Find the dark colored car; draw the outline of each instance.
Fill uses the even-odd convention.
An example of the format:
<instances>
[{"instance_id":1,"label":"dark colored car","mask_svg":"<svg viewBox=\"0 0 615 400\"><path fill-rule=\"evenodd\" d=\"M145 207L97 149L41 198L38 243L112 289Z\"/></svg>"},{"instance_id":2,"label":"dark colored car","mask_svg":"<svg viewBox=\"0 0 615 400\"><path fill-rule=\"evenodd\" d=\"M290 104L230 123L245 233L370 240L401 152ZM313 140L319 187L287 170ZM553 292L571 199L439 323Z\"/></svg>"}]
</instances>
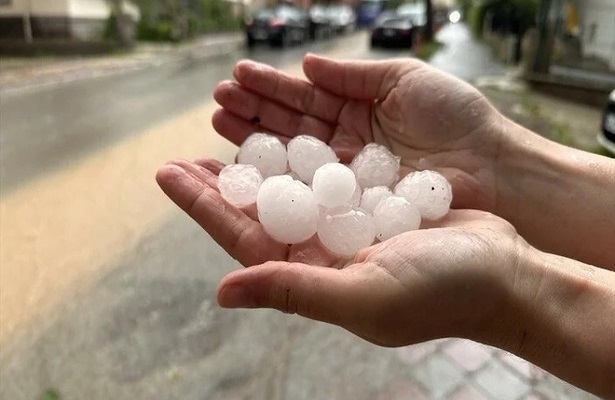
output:
<instances>
[{"instance_id":1,"label":"dark colored car","mask_svg":"<svg viewBox=\"0 0 615 400\"><path fill-rule=\"evenodd\" d=\"M371 47L404 47L411 48L419 32L420 27L417 27L412 20L406 17L397 15L391 15L380 18L375 25L371 32L370 41Z\"/></svg>"},{"instance_id":2,"label":"dark colored car","mask_svg":"<svg viewBox=\"0 0 615 400\"><path fill-rule=\"evenodd\" d=\"M309 8L310 24L310 38L313 40L320 38L326 38L331 36L332 30L330 20L327 14L327 10L324 6L316 4Z\"/></svg>"},{"instance_id":3,"label":"dark colored car","mask_svg":"<svg viewBox=\"0 0 615 400\"><path fill-rule=\"evenodd\" d=\"M356 26L357 20L356 15L352 7L342 4L337 5L333 5L327 8L326 13L333 31L338 34L350 32L354 30Z\"/></svg>"},{"instance_id":4,"label":"dark colored car","mask_svg":"<svg viewBox=\"0 0 615 400\"><path fill-rule=\"evenodd\" d=\"M301 43L307 40L310 34L310 21L309 14L305 11L297 7L289 5L282 5L274 7L258 10L245 20L246 38L247 45L251 47L257 42L267 42L271 45L282 46L290 45L292 43Z\"/></svg>"},{"instance_id":5,"label":"dark colored car","mask_svg":"<svg viewBox=\"0 0 615 400\"><path fill-rule=\"evenodd\" d=\"M601 131L598 136L598 142L606 149L614 155L615 155L615 89L610 94L608 99L607 104L604 110L603 115L601 126Z\"/></svg>"}]
</instances>

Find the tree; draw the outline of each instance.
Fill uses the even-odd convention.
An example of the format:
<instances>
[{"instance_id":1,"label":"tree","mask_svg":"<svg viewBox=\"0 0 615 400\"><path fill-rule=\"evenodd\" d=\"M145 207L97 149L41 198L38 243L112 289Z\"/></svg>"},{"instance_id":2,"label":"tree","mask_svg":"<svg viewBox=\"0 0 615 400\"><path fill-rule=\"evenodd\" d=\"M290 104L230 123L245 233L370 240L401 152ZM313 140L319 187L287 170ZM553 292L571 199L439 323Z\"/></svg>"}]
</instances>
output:
<instances>
[{"instance_id":1,"label":"tree","mask_svg":"<svg viewBox=\"0 0 615 400\"><path fill-rule=\"evenodd\" d=\"M434 36L433 27L433 6L431 0L425 0L425 7L427 18L426 24L424 30L424 41L428 42L432 41Z\"/></svg>"},{"instance_id":2,"label":"tree","mask_svg":"<svg viewBox=\"0 0 615 400\"><path fill-rule=\"evenodd\" d=\"M134 44L134 29L133 22L129 16L124 13L123 8L123 0L112 0L111 6L112 8L112 15L111 17L114 21L115 29L114 38L118 45L122 47L128 47Z\"/></svg>"}]
</instances>

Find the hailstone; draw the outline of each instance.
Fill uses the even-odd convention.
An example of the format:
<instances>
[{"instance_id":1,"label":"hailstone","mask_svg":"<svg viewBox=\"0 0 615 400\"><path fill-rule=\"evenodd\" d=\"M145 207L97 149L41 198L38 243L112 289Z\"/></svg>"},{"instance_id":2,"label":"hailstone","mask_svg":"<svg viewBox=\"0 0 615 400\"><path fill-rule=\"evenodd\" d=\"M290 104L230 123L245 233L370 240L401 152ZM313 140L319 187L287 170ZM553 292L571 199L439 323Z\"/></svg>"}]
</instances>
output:
<instances>
[{"instance_id":1,"label":"hailstone","mask_svg":"<svg viewBox=\"0 0 615 400\"><path fill-rule=\"evenodd\" d=\"M271 176L284 174L287 169L287 154L286 147L277 137L263 133L253 133L241 144L237 157L237 163L248 164L254 165L260 171L263 178L267 178Z\"/></svg>"},{"instance_id":2,"label":"hailstone","mask_svg":"<svg viewBox=\"0 0 615 400\"><path fill-rule=\"evenodd\" d=\"M390 196L380 201L376 207L373 214L374 220L376 227L376 236L379 240L383 241L402 233L409 231L418 229L421 222L421 216L418 208L402 197L396 196Z\"/></svg>"},{"instance_id":3,"label":"hailstone","mask_svg":"<svg viewBox=\"0 0 615 400\"><path fill-rule=\"evenodd\" d=\"M352 160L350 167L354 172L360 184L363 189L376 186L385 186L389 187L393 185L398 177L400 166L400 157L394 155L384 146L374 143L370 143L365 146Z\"/></svg>"},{"instance_id":4,"label":"hailstone","mask_svg":"<svg viewBox=\"0 0 615 400\"><path fill-rule=\"evenodd\" d=\"M395 187L394 191L395 195L403 197L418 207L422 217L429 220L436 220L447 214L452 200L452 189L450 184L445 177L435 171L425 170L410 173L399 182Z\"/></svg>"},{"instance_id":5,"label":"hailstone","mask_svg":"<svg viewBox=\"0 0 615 400\"><path fill-rule=\"evenodd\" d=\"M340 163L327 163L320 167L315 171L312 183L312 189L315 197L318 204L330 208L351 204L353 196L356 190L357 183L354 174L351 169Z\"/></svg>"},{"instance_id":6,"label":"hailstone","mask_svg":"<svg viewBox=\"0 0 615 400\"><path fill-rule=\"evenodd\" d=\"M364 190L360 202L360 207L371 215L378 204L381 200L392 195L392 190L385 186L375 186Z\"/></svg>"},{"instance_id":7,"label":"hailstone","mask_svg":"<svg viewBox=\"0 0 615 400\"><path fill-rule=\"evenodd\" d=\"M330 209L320 215L318 222L318 237L322 244L331 252L339 256L350 257L354 255L359 249L370 246L374 241L376 233L376 227L372 216L361 209L341 207L336 209Z\"/></svg>"},{"instance_id":8,"label":"hailstone","mask_svg":"<svg viewBox=\"0 0 615 400\"><path fill-rule=\"evenodd\" d=\"M274 239L280 242L290 244L303 242L313 236L317 231L318 210L315 198L309 187L303 183L287 175L280 175L267 178L261 185L256 201L259 220L266 232Z\"/></svg>"},{"instance_id":9,"label":"hailstone","mask_svg":"<svg viewBox=\"0 0 615 400\"><path fill-rule=\"evenodd\" d=\"M303 183L311 184L315 172L318 168L327 163L337 163L339 159L328 145L320 140L314 137L306 135L300 135L293 138L287 145L288 161L291 170L297 174Z\"/></svg>"},{"instance_id":10,"label":"hailstone","mask_svg":"<svg viewBox=\"0 0 615 400\"><path fill-rule=\"evenodd\" d=\"M238 207L243 207L255 202L259 188L263 181L261 174L255 166L242 164L231 164L226 166L220 171L218 179L218 188L222 197L230 203Z\"/></svg>"}]
</instances>

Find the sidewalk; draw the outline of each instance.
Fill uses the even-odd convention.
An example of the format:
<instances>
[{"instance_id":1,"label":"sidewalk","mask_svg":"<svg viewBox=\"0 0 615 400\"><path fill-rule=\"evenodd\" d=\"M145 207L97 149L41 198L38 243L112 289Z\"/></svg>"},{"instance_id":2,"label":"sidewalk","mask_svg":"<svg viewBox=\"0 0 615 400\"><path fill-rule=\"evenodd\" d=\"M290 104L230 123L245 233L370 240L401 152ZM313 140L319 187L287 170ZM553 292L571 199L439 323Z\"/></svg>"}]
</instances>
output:
<instances>
[{"instance_id":1,"label":"sidewalk","mask_svg":"<svg viewBox=\"0 0 615 400\"><path fill-rule=\"evenodd\" d=\"M602 117L602 108L576 102L571 99L563 98L532 91L520 77L520 71L513 68L503 75L482 77L474 81L474 85L489 98L493 105L509 118L523 126L548 138L567 145L588 151L595 151L599 148L596 138L599 131Z\"/></svg>"},{"instance_id":2,"label":"sidewalk","mask_svg":"<svg viewBox=\"0 0 615 400\"><path fill-rule=\"evenodd\" d=\"M6 91L34 86L51 85L65 82L134 71L154 65L159 65L181 59L190 58L197 59L229 53L234 51L243 44L243 35L239 33L206 35L189 42L175 45L171 44L146 43L140 44L131 52L106 55L107 56L69 57L4 58L0 58L0 91Z\"/></svg>"}]
</instances>

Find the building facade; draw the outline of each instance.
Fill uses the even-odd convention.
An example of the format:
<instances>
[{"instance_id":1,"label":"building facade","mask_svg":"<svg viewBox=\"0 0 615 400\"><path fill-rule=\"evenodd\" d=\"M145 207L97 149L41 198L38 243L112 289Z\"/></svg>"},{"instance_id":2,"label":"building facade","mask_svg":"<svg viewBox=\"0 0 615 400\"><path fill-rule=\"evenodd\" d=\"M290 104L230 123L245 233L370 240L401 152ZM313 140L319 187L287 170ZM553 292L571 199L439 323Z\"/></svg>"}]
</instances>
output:
<instances>
[{"instance_id":1,"label":"building facade","mask_svg":"<svg viewBox=\"0 0 615 400\"><path fill-rule=\"evenodd\" d=\"M103 35L112 11L112 6L108 0L0 0L0 39L22 40L29 41L41 39L66 39L84 41L100 39ZM123 2L123 12L137 22L140 14L138 8L129 2Z\"/></svg>"}]
</instances>

